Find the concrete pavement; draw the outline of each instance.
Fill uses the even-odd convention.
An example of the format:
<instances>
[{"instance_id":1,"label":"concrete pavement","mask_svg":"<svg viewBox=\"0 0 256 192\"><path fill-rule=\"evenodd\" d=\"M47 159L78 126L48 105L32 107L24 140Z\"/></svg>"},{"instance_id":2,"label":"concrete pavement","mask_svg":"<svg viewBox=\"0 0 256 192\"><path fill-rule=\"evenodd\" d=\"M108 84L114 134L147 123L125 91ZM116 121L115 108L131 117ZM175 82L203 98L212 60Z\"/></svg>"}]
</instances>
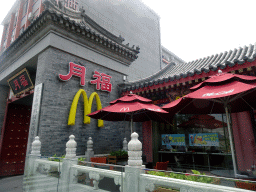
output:
<instances>
[{"instance_id":1,"label":"concrete pavement","mask_svg":"<svg viewBox=\"0 0 256 192\"><path fill-rule=\"evenodd\" d=\"M0 178L0 192L22 192L23 175L19 175L19 176L1 177Z\"/></svg>"}]
</instances>

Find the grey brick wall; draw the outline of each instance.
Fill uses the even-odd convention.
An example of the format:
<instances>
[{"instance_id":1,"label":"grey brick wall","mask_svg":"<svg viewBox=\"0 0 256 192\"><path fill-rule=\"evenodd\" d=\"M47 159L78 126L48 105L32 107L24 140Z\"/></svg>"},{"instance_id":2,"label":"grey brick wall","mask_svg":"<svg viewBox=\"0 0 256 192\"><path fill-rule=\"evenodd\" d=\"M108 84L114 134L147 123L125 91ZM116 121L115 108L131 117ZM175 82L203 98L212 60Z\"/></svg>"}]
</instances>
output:
<instances>
[{"instance_id":1,"label":"grey brick wall","mask_svg":"<svg viewBox=\"0 0 256 192\"><path fill-rule=\"evenodd\" d=\"M123 75L119 73L77 57L53 48L48 48L38 56L36 80L36 85L42 83L44 84L41 109L39 127L39 136L42 143L41 153L45 156L57 154L57 155L61 155L65 154L65 146L68 139L69 135L74 134L78 145L77 148L77 155L84 155L86 148L86 144L88 137L92 137L94 144L94 148L95 154L107 153L113 150L117 150L122 148L122 143L123 139L126 135L127 126L127 122L116 122L104 121L104 128L97 128L97 120L91 119L91 124L83 124L83 101L81 96L77 109L76 122L74 126L69 126L67 125L70 106L77 91L82 88L86 91L88 98L95 90L99 95L102 103L102 107L108 106L110 101L118 98L117 84L122 81ZM72 77L68 82L59 81L58 74L67 75L69 68L68 62L75 62L75 63L86 66L86 85L83 87L80 86L80 79L76 77ZM95 86L88 83L92 76L94 70L106 73L112 76L111 81L113 88L111 93L96 90ZM96 111L96 102L94 102L92 111Z\"/></svg>"},{"instance_id":2,"label":"grey brick wall","mask_svg":"<svg viewBox=\"0 0 256 192\"><path fill-rule=\"evenodd\" d=\"M83 7L85 9L85 13L100 25L117 36L121 35L125 40L123 44L129 43L130 48L133 45L138 45L141 49L137 60L133 62L127 70L128 75L128 80L131 81L136 80L147 77L160 70L161 60L161 53L160 30L159 25L160 19L158 15L139 0L127 0L123 1L117 0L103 0L99 1L91 0L79 0L79 7Z\"/></svg>"},{"instance_id":3,"label":"grey brick wall","mask_svg":"<svg viewBox=\"0 0 256 192\"><path fill-rule=\"evenodd\" d=\"M7 101L8 94L9 92L9 88L8 86L0 85L0 140L1 138L1 133L3 125L5 113Z\"/></svg>"}]
</instances>

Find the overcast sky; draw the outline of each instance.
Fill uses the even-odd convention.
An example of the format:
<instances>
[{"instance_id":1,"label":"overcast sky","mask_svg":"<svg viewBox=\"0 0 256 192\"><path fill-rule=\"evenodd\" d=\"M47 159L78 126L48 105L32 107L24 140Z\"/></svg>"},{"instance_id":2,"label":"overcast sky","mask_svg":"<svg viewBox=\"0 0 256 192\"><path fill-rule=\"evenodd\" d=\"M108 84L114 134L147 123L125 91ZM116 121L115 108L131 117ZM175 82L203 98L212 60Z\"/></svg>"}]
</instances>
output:
<instances>
[{"instance_id":1,"label":"overcast sky","mask_svg":"<svg viewBox=\"0 0 256 192\"><path fill-rule=\"evenodd\" d=\"M187 62L204 57L236 48L255 43L256 41L255 10L256 0L174 0L141 0L154 10L161 18L161 37L162 45L185 61ZM0 20L2 21L10 8L11 8L15 0L5 1L5 6L0 6ZM0 38L2 35L2 27L1 27Z\"/></svg>"}]
</instances>

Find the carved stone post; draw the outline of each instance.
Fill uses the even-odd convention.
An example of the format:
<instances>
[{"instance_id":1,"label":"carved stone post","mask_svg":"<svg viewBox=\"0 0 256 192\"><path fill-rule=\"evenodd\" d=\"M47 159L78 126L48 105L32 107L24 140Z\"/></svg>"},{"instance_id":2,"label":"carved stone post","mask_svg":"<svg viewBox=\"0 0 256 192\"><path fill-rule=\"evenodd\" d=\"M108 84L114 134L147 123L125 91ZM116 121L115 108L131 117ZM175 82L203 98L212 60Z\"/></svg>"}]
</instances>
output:
<instances>
[{"instance_id":1,"label":"carved stone post","mask_svg":"<svg viewBox=\"0 0 256 192\"><path fill-rule=\"evenodd\" d=\"M85 154L86 156L86 161L90 162L90 158L93 157L94 157L93 144L92 138L90 136L87 142L87 150Z\"/></svg>"},{"instance_id":2,"label":"carved stone post","mask_svg":"<svg viewBox=\"0 0 256 192\"><path fill-rule=\"evenodd\" d=\"M75 140L74 141L75 136L74 135L70 135L69 138L69 140L66 144L66 153L65 158L70 159L75 158L76 156L76 148L77 144Z\"/></svg>"},{"instance_id":3,"label":"carved stone post","mask_svg":"<svg viewBox=\"0 0 256 192\"><path fill-rule=\"evenodd\" d=\"M131 140L128 144L128 165L131 166L142 166L142 144L138 139L139 135L135 132L131 134Z\"/></svg>"},{"instance_id":4,"label":"carved stone post","mask_svg":"<svg viewBox=\"0 0 256 192\"><path fill-rule=\"evenodd\" d=\"M128 151L128 144L126 138L124 138L123 143L123 151Z\"/></svg>"},{"instance_id":5,"label":"carved stone post","mask_svg":"<svg viewBox=\"0 0 256 192\"><path fill-rule=\"evenodd\" d=\"M29 157L26 157L25 166L26 170L25 168L24 174L25 176L29 176L34 175L37 167L35 167L36 163L35 162L37 158L41 156L41 143L38 136L37 135L32 143L32 149L31 153Z\"/></svg>"},{"instance_id":6,"label":"carved stone post","mask_svg":"<svg viewBox=\"0 0 256 192\"><path fill-rule=\"evenodd\" d=\"M38 136L36 136L34 141L32 143L32 148L31 155L36 156L41 156L41 143Z\"/></svg>"},{"instance_id":7,"label":"carved stone post","mask_svg":"<svg viewBox=\"0 0 256 192\"><path fill-rule=\"evenodd\" d=\"M68 192L70 191L69 186L70 182L73 182L75 179L76 181L76 175L72 174L70 174L72 164L73 165L77 165L78 161L78 159L76 156L76 150L77 144L75 140L74 141L75 137L74 135L70 135L69 137L69 141L66 144L66 154L64 160L63 158L61 174L60 179L60 191L63 192Z\"/></svg>"},{"instance_id":8,"label":"carved stone post","mask_svg":"<svg viewBox=\"0 0 256 192\"><path fill-rule=\"evenodd\" d=\"M139 135L135 132L131 134L131 140L128 144L128 164L125 168L125 191L130 192L139 192L139 178L141 173L144 173L144 170L142 170L146 167L143 165L142 164L142 144L138 139Z\"/></svg>"}]
</instances>

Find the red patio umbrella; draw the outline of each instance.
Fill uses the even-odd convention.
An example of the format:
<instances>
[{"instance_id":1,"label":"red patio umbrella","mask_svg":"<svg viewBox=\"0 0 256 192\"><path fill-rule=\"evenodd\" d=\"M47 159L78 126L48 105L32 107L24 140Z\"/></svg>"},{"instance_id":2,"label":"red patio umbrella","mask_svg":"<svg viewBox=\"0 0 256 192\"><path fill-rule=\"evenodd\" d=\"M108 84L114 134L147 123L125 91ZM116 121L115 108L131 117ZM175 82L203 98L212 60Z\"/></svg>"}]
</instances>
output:
<instances>
[{"instance_id":1,"label":"red patio umbrella","mask_svg":"<svg viewBox=\"0 0 256 192\"><path fill-rule=\"evenodd\" d=\"M152 104L152 100L147 99L143 97L133 94L129 94L122 97L120 98L111 102L110 101L110 106L108 106L92 113L87 115L95 119L99 119L111 121L131 121L131 133L132 131L133 121L136 122L142 122L151 120L158 121L164 121L164 115L169 113L154 104Z\"/></svg>"},{"instance_id":2,"label":"red patio umbrella","mask_svg":"<svg viewBox=\"0 0 256 192\"><path fill-rule=\"evenodd\" d=\"M225 127L228 125L225 123L215 119L215 117L205 114L201 115L195 115L191 117L188 121L181 123L183 124L178 125L178 127L187 128L202 128L211 129L215 129L223 127Z\"/></svg>"},{"instance_id":3,"label":"red patio umbrella","mask_svg":"<svg viewBox=\"0 0 256 192\"><path fill-rule=\"evenodd\" d=\"M195 114L226 113L227 120L227 124L229 133L231 150L235 176L236 176L236 163L233 144L231 133L230 122L228 114L228 110L233 113L234 112L240 112L255 109L256 105L256 100L254 99L256 95L256 77L226 73L219 72L219 74L212 76L208 79L201 83L191 88L193 92L181 98L162 107L164 109L172 113Z\"/></svg>"}]
</instances>

